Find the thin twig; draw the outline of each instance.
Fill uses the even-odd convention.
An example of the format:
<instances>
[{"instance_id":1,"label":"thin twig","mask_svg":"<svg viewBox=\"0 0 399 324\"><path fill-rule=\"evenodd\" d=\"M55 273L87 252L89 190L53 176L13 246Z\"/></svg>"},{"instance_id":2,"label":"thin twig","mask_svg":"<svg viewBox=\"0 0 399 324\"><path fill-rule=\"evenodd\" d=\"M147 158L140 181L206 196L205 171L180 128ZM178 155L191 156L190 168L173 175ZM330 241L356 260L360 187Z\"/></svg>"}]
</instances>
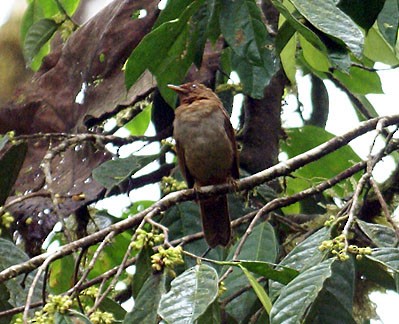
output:
<instances>
[{"instance_id":1,"label":"thin twig","mask_svg":"<svg viewBox=\"0 0 399 324\"><path fill-rule=\"evenodd\" d=\"M399 239L399 228L392 218L388 208L388 206L377 184L373 178L370 178L370 182L379 202L383 211L387 221L390 223L395 232L397 239Z\"/></svg>"},{"instance_id":2,"label":"thin twig","mask_svg":"<svg viewBox=\"0 0 399 324\"><path fill-rule=\"evenodd\" d=\"M74 285L73 289L77 292L79 288L86 279L88 276L91 270L93 269L96 262L100 255L100 254L106 246L111 240L114 236L115 234L114 232L110 232L104 239L98 247L93 255L92 259L91 259L89 264L82 275L78 282Z\"/></svg>"}]
</instances>

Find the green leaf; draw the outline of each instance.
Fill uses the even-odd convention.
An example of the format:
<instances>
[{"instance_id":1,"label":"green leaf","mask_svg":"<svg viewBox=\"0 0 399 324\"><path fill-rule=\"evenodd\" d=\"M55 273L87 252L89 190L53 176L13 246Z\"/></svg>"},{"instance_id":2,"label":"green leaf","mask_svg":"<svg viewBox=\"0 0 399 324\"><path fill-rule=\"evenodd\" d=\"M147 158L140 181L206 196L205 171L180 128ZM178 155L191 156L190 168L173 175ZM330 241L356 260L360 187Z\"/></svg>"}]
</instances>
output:
<instances>
[{"instance_id":1,"label":"green leaf","mask_svg":"<svg viewBox=\"0 0 399 324\"><path fill-rule=\"evenodd\" d=\"M309 66L318 71L327 72L328 72L331 65L328 58L325 54L320 51L309 42L308 43L307 39L300 35L299 38L303 54L303 57L309 65Z\"/></svg>"},{"instance_id":2,"label":"green leaf","mask_svg":"<svg viewBox=\"0 0 399 324\"><path fill-rule=\"evenodd\" d=\"M49 286L53 294L60 294L65 292L73 286L75 261L71 255L67 255L60 259L56 260L51 263L51 268L49 280Z\"/></svg>"},{"instance_id":3,"label":"green leaf","mask_svg":"<svg viewBox=\"0 0 399 324\"><path fill-rule=\"evenodd\" d=\"M159 16L154 25L153 30L158 27L164 23L169 22L173 20L177 20L183 13L188 6L192 3L192 0L176 0L172 1L167 1L166 7L161 11Z\"/></svg>"},{"instance_id":4,"label":"green leaf","mask_svg":"<svg viewBox=\"0 0 399 324\"><path fill-rule=\"evenodd\" d=\"M392 47L396 46L397 37L399 24L399 4L397 0L386 0L383 8L378 17L377 21L379 30L386 40Z\"/></svg>"},{"instance_id":5,"label":"green leaf","mask_svg":"<svg viewBox=\"0 0 399 324\"><path fill-rule=\"evenodd\" d=\"M279 296L273 305L270 315L270 323L301 323L310 305L315 301L323 287L327 279L331 277L332 273L331 267L334 259L327 259L321 263L309 268L298 276L286 286L282 288Z\"/></svg>"},{"instance_id":6,"label":"green leaf","mask_svg":"<svg viewBox=\"0 0 399 324\"><path fill-rule=\"evenodd\" d=\"M323 53L327 53L327 49L325 45L321 40L316 33L302 23L302 20L296 15L290 12L283 4L283 3L277 0L272 0L273 4L277 9L285 18L289 24L317 49Z\"/></svg>"},{"instance_id":7,"label":"green leaf","mask_svg":"<svg viewBox=\"0 0 399 324\"><path fill-rule=\"evenodd\" d=\"M397 239L394 230L390 227L382 225L369 223L363 221L358 219L356 221L362 231L379 247L395 247L397 244Z\"/></svg>"},{"instance_id":8,"label":"green leaf","mask_svg":"<svg viewBox=\"0 0 399 324\"><path fill-rule=\"evenodd\" d=\"M68 312L68 313L71 317L75 319L75 323L84 324L92 324L88 317L81 313L75 310L71 309Z\"/></svg>"},{"instance_id":9,"label":"green leaf","mask_svg":"<svg viewBox=\"0 0 399 324\"><path fill-rule=\"evenodd\" d=\"M8 301L8 300L10 297L10 295L4 283L0 283L0 311L5 311L13 308L13 307ZM1 317L2 323L12 323L12 319L13 315L9 314L11 315Z\"/></svg>"},{"instance_id":10,"label":"green leaf","mask_svg":"<svg viewBox=\"0 0 399 324\"><path fill-rule=\"evenodd\" d=\"M281 63L284 69L284 71L289 80L292 85L296 85L296 77L295 79L297 67L296 66L296 56L297 38L296 34L294 34L285 45L280 54L280 57ZM278 36L279 35L281 30L280 28ZM284 23L285 24L288 22ZM293 29L291 26L290 27Z\"/></svg>"},{"instance_id":11,"label":"green leaf","mask_svg":"<svg viewBox=\"0 0 399 324\"><path fill-rule=\"evenodd\" d=\"M43 9L44 17L49 18L54 15L58 13L59 13L59 8L58 8L56 0L33 0L37 2L39 6Z\"/></svg>"},{"instance_id":12,"label":"green leaf","mask_svg":"<svg viewBox=\"0 0 399 324\"><path fill-rule=\"evenodd\" d=\"M117 323L119 320L119 322L123 321L123 320L127 313L125 309L122 306L112 299L107 297L102 302L99 307L100 311L112 313Z\"/></svg>"},{"instance_id":13,"label":"green leaf","mask_svg":"<svg viewBox=\"0 0 399 324\"><path fill-rule=\"evenodd\" d=\"M27 144L24 142L20 142L15 144L8 148L6 152L1 156L0 163L0 206L4 205L5 202L9 195L14 184L17 179L20 170L23 164L27 150Z\"/></svg>"},{"instance_id":14,"label":"green leaf","mask_svg":"<svg viewBox=\"0 0 399 324\"><path fill-rule=\"evenodd\" d=\"M46 44L57 30L58 29L58 25L54 20L50 19L41 19L33 24L29 29L26 35L23 48L24 48L24 56L29 66L31 64L34 58L39 52L42 47Z\"/></svg>"},{"instance_id":15,"label":"green leaf","mask_svg":"<svg viewBox=\"0 0 399 324\"><path fill-rule=\"evenodd\" d=\"M145 166L154 161L161 155L161 151L159 154L149 155L132 155L126 158L119 158L105 162L95 169L93 170L92 175L95 180L106 188L110 189L118 185L126 179L130 177Z\"/></svg>"},{"instance_id":16,"label":"green leaf","mask_svg":"<svg viewBox=\"0 0 399 324\"><path fill-rule=\"evenodd\" d=\"M372 250L372 254L367 256L368 259L374 260L382 264L398 274L399 272L399 249L397 248L386 247L382 248L377 248Z\"/></svg>"},{"instance_id":17,"label":"green leaf","mask_svg":"<svg viewBox=\"0 0 399 324\"><path fill-rule=\"evenodd\" d=\"M132 282L132 294L133 298L137 298L140 291L148 277L152 274L151 259L151 255L154 253L152 249L148 247L144 247L140 252L137 258L136 264L136 270Z\"/></svg>"},{"instance_id":18,"label":"green leaf","mask_svg":"<svg viewBox=\"0 0 399 324\"><path fill-rule=\"evenodd\" d=\"M334 76L342 82L345 87L349 89L352 93L365 95L371 93L382 94L383 92L380 78L376 71L368 71L364 69L356 67L351 67L349 73L349 74L336 70L334 72Z\"/></svg>"},{"instance_id":19,"label":"green leaf","mask_svg":"<svg viewBox=\"0 0 399 324\"><path fill-rule=\"evenodd\" d=\"M342 323L352 324L356 323L353 318L352 313L353 302L355 287L355 270L353 257L351 259L344 262L337 260L334 261L331 267L332 273L331 277L326 280L322 290L313 304L309 313L306 317L306 323L310 323L314 324L319 323L327 324Z\"/></svg>"},{"instance_id":20,"label":"green leaf","mask_svg":"<svg viewBox=\"0 0 399 324\"><path fill-rule=\"evenodd\" d=\"M243 260L248 260L270 262L268 263L275 262L277 256L277 248L278 244L275 235L273 227L267 222L263 222L255 227L253 231L244 244L241 252L238 256L238 259ZM251 316L252 308L256 305L257 297L252 290L248 290L234 298L234 299L227 304L226 309L230 316L234 318L238 322L246 323ZM229 298L247 285L247 279L241 270L235 267L232 273L228 276L224 282L227 291L223 294L223 298ZM237 242L231 249L229 255L226 259L231 260L239 242ZM224 267L221 273L227 270L227 267Z\"/></svg>"},{"instance_id":21,"label":"green leaf","mask_svg":"<svg viewBox=\"0 0 399 324\"><path fill-rule=\"evenodd\" d=\"M254 0L235 0L237 1L222 0L221 4L220 25L221 31L224 36L226 41L233 50L233 67L238 74L243 85L244 92L254 98L262 98L264 89L269 83L272 77L277 70L278 66L274 48L274 42L267 31L266 27L262 20L262 15Z\"/></svg>"},{"instance_id":22,"label":"green leaf","mask_svg":"<svg viewBox=\"0 0 399 324\"><path fill-rule=\"evenodd\" d=\"M38 3L38 1L31 1L28 6L24 13L21 24L21 39L23 43L24 41L27 33L31 26L36 22L43 18L44 18L44 13L42 8Z\"/></svg>"},{"instance_id":23,"label":"green leaf","mask_svg":"<svg viewBox=\"0 0 399 324\"><path fill-rule=\"evenodd\" d=\"M372 281L384 288L390 290L396 290L396 284L391 272L380 262L366 257L364 257L360 260L356 260L356 269L359 274L368 280Z\"/></svg>"},{"instance_id":24,"label":"green leaf","mask_svg":"<svg viewBox=\"0 0 399 324\"><path fill-rule=\"evenodd\" d=\"M209 29L214 20L215 8L215 0L208 1L207 0L199 9L193 16L192 19L191 26L193 30L190 37L190 42L192 43L192 47L194 64L199 68L201 67L202 59L205 46L207 38L209 34Z\"/></svg>"},{"instance_id":25,"label":"green leaf","mask_svg":"<svg viewBox=\"0 0 399 324\"><path fill-rule=\"evenodd\" d=\"M328 228L322 228L307 238L295 247L279 264L281 266L285 266L296 270L302 272L309 268L318 264L322 261L326 254L325 252L321 252L318 248L322 242L330 238L330 234ZM276 282L271 282L269 286L269 295L274 299L278 294L280 290L283 286Z\"/></svg>"},{"instance_id":26,"label":"green leaf","mask_svg":"<svg viewBox=\"0 0 399 324\"><path fill-rule=\"evenodd\" d=\"M234 1L222 0L222 11L220 17L220 24L221 30L227 42L236 54L241 57L246 58L249 64L263 66L264 62L265 48L266 42L270 43L268 34L263 22L259 9L254 1L250 0L238 0Z\"/></svg>"},{"instance_id":27,"label":"green leaf","mask_svg":"<svg viewBox=\"0 0 399 324\"><path fill-rule=\"evenodd\" d=\"M198 319L197 324L208 324L210 323L214 324L218 324L222 323L221 316L221 310L219 304L219 303L216 299L207 309L204 314L201 315Z\"/></svg>"},{"instance_id":28,"label":"green leaf","mask_svg":"<svg viewBox=\"0 0 399 324\"><path fill-rule=\"evenodd\" d=\"M157 273L159 274L154 274L147 279L142 288L139 294L135 300L135 304L133 310L126 315L123 323L129 324L132 323L145 323L152 324L158 323L157 318L157 311L159 303L160 303L161 297L165 290L165 273Z\"/></svg>"},{"instance_id":29,"label":"green leaf","mask_svg":"<svg viewBox=\"0 0 399 324\"><path fill-rule=\"evenodd\" d=\"M175 323L194 323L206 310L213 302L216 298L218 293L218 276L216 270L208 265L202 264L187 270L176 278L171 283L171 290L162 296L159 306L158 313L166 322Z\"/></svg>"},{"instance_id":30,"label":"green leaf","mask_svg":"<svg viewBox=\"0 0 399 324\"><path fill-rule=\"evenodd\" d=\"M303 16L314 26L321 31L342 41L352 52L356 57L360 58L363 50L364 37L361 31L353 21L346 14L336 7L336 2L333 0L316 0L312 1L304 0L289 0Z\"/></svg>"},{"instance_id":31,"label":"green leaf","mask_svg":"<svg viewBox=\"0 0 399 324\"><path fill-rule=\"evenodd\" d=\"M177 94L166 86L170 83L175 84L181 83L193 61L195 57L194 48L195 42L192 34L194 30L190 22L190 24L185 25L180 34L176 38L163 59L157 66L150 67L150 71L156 76L158 87L162 96L171 107L175 106Z\"/></svg>"},{"instance_id":32,"label":"green leaf","mask_svg":"<svg viewBox=\"0 0 399 324\"><path fill-rule=\"evenodd\" d=\"M244 58L237 55L233 52L232 55L232 68L236 71L240 78L240 82L242 83L244 93L256 99L261 99L264 95L264 89L269 83L271 78L270 71L274 71L274 67L270 68L265 67L251 64Z\"/></svg>"},{"instance_id":33,"label":"green leaf","mask_svg":"<svg viewBox=\"0 0 399 324\"><path fill-rule=\"evenodd\" d=\"M123 232L112 239L112 243L108 245L104 248L103 252L96 262L94 267L91 271L89 275L90 279L94 278L102 274L106 271L114 267L119 265L122 261L126 250L131 240L131 235L127 232ZM98 245L89 247L89 255L91 256L97 249ZM125 273L122 274L126 275Z\"/></svg>"},{"instance_id":34,"label":"green leaf","mask_svg":"<svg viewBox=\"0 0 399 324\"><path fill-rule=\"evenodd\" d=\"M78 7L80 2L80 0L58 0L63 9L64 9L69 16L71 16L74 14Z\"/></svg>"},{"instance_id":35,"label":"green leaf","mask_svg":"<svg viewBox=\"0 0 399 324\"><path fill-rule=\"evenodd\" d=\"M245 242L241 251L239 255L238 254L238 259L260 261L273 262L277 259L278 247L277 241L273 227L271 226L269 222L262 222L256 226ZM239 242L237 242L233 247L230 252L226 260L231 260ZM267 249L263 248L267 245Z\"/></svg>"},{"instance_id":36,"label":"green leaf","mask_svg":"<svg viewBox=\"0 0 399 324\"><path fill-rule=\"evenodd\" d=\"M364 51L364 55L368 58L376 62L381 62L390 65L395 65L399 64L399 60L394 49L386 40L377 29L376 27L372 27L369 31L365 40Z\"/></svg>"},{"instance_id":37,"label":"green leaf","mask_svg":"<svg viewBox=\"0 0 399 324\"><path fill-rule=\"evenodd\" d=\"M151 117L152 104L150 104L146 107L137 115L130 121L126 124L123 126L129 131L131 136L137 136L144 135L144 134L148 127L150 123Z\"/></svg>"},{"instance_id":38,"label":"green leaf","mask_svg":"<svg viewBox=\"0 0 399 324\"><path fill-rule=\"evenodd\" d=\"M145 70L148 69L157 77L162 75L157 71L165 69L165 61L170 68L180 69L178 62L174 62L182 54L184 42L188 34L188 22L190 18L199 8L203 1L194 1L187 7L177 19L163 23L144 37L139 44L133 51L126 63L125 78L125 84L128 89L134 84ZM189 67L184 66L185 71ZM171 68L170 65L173 62L174 64ZM160 83L158 79L158 85Z\"/></svg>"},{"instance_id":39,"label":"green leaf","mask_svg":"<svg viewBox=\"0 0 399 324\"><path fill-rule=\"evenodd\" d=\"M241 260L238 265L247 269L252 272L271 280L276 281L283 284L287 284L297 276L299 272L295 270L288 267L284 267L278 266L276 268L274 263L258 261L245 261Z\"/></svg>"},{"instance_id":40,"label":"green leaf","mask_svg":"<svg viewBox=\"0 0 399 324\"><path fill-rule=\"evenodd\" d=\"M337 6L340 9L352 18L354 22L364 29L368 30L372 27L380 12L384 5L385 0L340 0Z\"/></svg>"},{"instance_id":41,"label":"green leaf","mask_svg":"<svg viewBox=\"0 0 399 324\"><path fill-rule=\"evenodd\" d=\"M14 307L25 305L28 291L36 274L36 270L29 273L26 277L22 274L12 279L6 281L4 284L7 288L9 296L8 302ZM28 261L30 259L27 254L20 249L13 243L7 240L0 238L0 271L1 271L14 265ZM42 292L43 282L41 278L35 288L32 300L32 302L42 301ZM24 281L24 285L20 284Z\"/></svg>"},{"instance_id":42,"label":"green leaf","mask_svg":"<svg viewBox=\"0 0 399 324\"><path fill-rule=\"evenodd\" d=\"M338 150L324 157L305 166L294 172L295 178L288 178L287 183L288 193L291 194L305 189L313 185L330 178L350 167L360 159L350 146L344 146ZM281 145L282 151L286 152L289 158L291 158L308 150L333 138L334 136L321 128L310 125L299 128L295 128L287 130L288 140ZM333 187L336 194L341 196L345 194L345 190L342 188L348 187L352 188L352 185L348 179ZM354 179L358 179L357 174Z\"/></svg>"},{"instance_id":43,"label":"green leaf","mask_svg":"<svg viewBox=\"0 0 399 324\"><path fill-rule=\"evenodd\" d=\"M255 278L245 267L241 266L240 267L241 269L246 276L252 287L262 304L262 305L269 315L272 307L272 305L271 300L264 289Z\"/></svg>"},{"instance_id":44,"label":"green leaf","mask_svg":"<svg viewBox=\"0 0 399 324\"><path fill-rule=\"evenodd\" d=\"M67 314L62 314L58 312L55 312L54 317L54 324L74 324L74 323L71 317L66 313Z\"/></svg>"}]
</instances>

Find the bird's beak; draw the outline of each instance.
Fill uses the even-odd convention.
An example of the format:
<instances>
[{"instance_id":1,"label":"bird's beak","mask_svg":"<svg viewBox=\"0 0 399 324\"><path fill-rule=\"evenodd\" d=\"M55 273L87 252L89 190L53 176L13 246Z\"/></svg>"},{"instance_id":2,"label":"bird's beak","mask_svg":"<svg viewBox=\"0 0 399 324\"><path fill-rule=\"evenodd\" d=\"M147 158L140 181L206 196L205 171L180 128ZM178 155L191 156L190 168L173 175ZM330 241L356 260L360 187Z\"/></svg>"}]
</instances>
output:
<instances>
[{"instance_id":1,"label":"bird's beak","mask_svg":"<svg viewBox=\"0 0 399 324\"><path fill-rule=\"evenodd\" d=\"M168 83L167 87L173 90L178 93L183 94L187 93L188 91L188 90L180 86L169 84Z\"/></svg>"}]
</instances>

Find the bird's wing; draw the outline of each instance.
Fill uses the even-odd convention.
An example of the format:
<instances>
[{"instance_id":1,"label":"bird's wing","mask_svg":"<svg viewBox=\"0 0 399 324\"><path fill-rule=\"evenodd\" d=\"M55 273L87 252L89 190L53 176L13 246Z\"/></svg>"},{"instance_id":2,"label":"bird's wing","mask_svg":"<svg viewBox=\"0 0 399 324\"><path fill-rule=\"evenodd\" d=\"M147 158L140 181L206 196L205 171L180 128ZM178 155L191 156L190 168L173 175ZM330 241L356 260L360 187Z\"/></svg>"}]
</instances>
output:
<instances>
[{"instance_id":1,"label":"bird's wing","mask_svg":"<svg viewBox=\"0 0 399 324\"><path fill-rule=\"evenodd\" d=\"M188 169L186 165L184 150L177 140L176 141L176 150L178 158L178 160L181 172L186 181L189 188L193 188L194 184L194 179Z\"/></svg>"},{"instance_id":2,"label":"bird's wing","mask_svg":"<svg viewBox=\"0 0 399 324\"><path fill-rule=\"evenodd\" d=\"M239 179L239 166L238 153L234 130L230 122L230 120L227 113L224 110L226 117L224 125L225 130L228 137L233 147L233 161L231 171L231 176L235 179Z\"/></svg>"}]
</instances>

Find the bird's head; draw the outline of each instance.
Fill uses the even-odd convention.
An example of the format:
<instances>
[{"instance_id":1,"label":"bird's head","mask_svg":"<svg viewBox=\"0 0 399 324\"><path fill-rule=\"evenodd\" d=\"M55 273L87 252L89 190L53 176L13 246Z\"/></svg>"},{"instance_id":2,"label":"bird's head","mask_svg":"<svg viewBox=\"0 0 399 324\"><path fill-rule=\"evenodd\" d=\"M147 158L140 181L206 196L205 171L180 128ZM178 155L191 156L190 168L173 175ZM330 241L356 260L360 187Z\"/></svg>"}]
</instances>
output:
<instances>
[{"instance_id":1,"label":"bird's head","mask_svg":"<svg viewBox=\"0 0 399 324\"><path fill-rule=\"evenodd\" d=\"M168 87L178 93L181 104L189 104L196 100L207 99L215 99L220 100L213 91L202 84L195 82L190 82L178 86L169 84Z\"/></svg>"}]
</instances>

